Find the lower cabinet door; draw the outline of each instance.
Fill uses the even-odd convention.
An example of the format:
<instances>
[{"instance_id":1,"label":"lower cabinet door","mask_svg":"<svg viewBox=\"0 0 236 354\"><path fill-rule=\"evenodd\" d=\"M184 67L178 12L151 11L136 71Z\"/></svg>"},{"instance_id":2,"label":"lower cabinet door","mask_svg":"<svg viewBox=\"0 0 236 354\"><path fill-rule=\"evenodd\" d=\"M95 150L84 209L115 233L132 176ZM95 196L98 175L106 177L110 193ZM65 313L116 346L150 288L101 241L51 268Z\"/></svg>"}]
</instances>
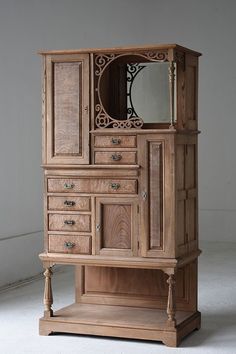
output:
<instances>
[{"instance_id":1,"label":"lower cabinet door","mask_svg":"<svg viewBox=\"0 0 236 354\"><path fill-rule=\"evenodd\" d=\"M102 198L96 198L96 254L118 256L137 256L138 236L138 203L137 198L125 197L121 198L107 197Z\"/></svg>"}]
</instances>

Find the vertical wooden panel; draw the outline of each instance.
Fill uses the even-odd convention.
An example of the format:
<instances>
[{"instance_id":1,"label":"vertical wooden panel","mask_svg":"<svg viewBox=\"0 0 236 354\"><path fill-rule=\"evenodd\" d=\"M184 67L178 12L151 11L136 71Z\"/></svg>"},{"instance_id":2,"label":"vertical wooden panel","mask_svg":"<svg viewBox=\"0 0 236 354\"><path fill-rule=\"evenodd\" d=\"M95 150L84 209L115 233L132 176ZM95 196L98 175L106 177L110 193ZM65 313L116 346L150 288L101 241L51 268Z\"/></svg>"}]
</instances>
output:
<instances>
[{"instance_id":1,"label":"vertical wooden panel","mask_svg":"<svg viewBox=\"0 0 236 354\"><path fill-rule=\"evenodd\" d=\"M89 87L89 54L77 54L75 55L54 55L46 57L46 89L47 93L46 98L46 141L47 159L46 163L73 164L88 164L89 162Z\"/></svg>"},{"instance_id":2,"label":"vertical wooden panel","mask_svg":"<svg viewBox=\"0 0 236 354\"><path fill-rule=\"evenodd\" d=\"M131 205L104 204L102 207L102 226L103 230L102 235L102 248L125 249L131 249Z\"/></svg>"},{"instance_id":3,"label":"vertical wooden panel","mask_svg":"<svg viewBox=\"0 0 236 354\"><path fill-rule=\"evenodd\" d=\"M185 186L185 148L184 144L178 144L176 150L177 156L176 175L176 184L177 190L184 190Z\"/></svg>"},{"instance_id":4,"label":"vertical wooden panel","mask_svg":"<svg viewBox=\"0 0 236 354\"><path fill-rule=\"evenodd\" d=\"M186 146L186 158L185 177L185 187L186 189L195 188L196 184L196 172L195 161L196 157L195 154L195 150L196 148L194 144L189 144L187 145Z\"/></svg>"},{"instance_id":5,"label":"vertical wooden panel","mask_svg":"<svg viewBox=\"0 0 236 354\"><path fill-rule=\"evenodd\" d=\"M184 245L185 243L185 200L178 200L177 205L177 221L176 219L177 225L177 242L178 246Z\"/></svg>"},{"instance_id":6,"label":"vertical wooden panel","mask_svg":"<svg viewBox=\"0 0 236 354\"><path fill-rule=\"evenodd\" d=\"M194 66L187 66L186 71L187 82L186 83L187 86L186 91L186 110L187 120L195 120L196 118L196 67Z\"/></svg>"},{"instance_id":7,"label":"vertical wooden panel","mask_svg":"<svg viewBox=\"0 0 236 354\"><path fill-rule=\"evenodd\" d=\"M81 62L61 62L57 63L54 63L54 96L53 94L54 102L54 155L81 155L82 116L81 111L81 106L82 84L81 78L82 64Z\"/></svg>"},{"instance_id":8,"label":"vertical wooden panel","mask_svg":"<svg viewBox=\"0 0 236 354\"><path fill-rule=\"evenodd\" d=\"M162 248L163 244L162 219L162 174L162 146L160 142L151 141L149 144L149 151L148 155L149 161L149 189L150 211L149 215L150 219L150 243L149 245L150 249Z\"/></svg>"}]
</instances>

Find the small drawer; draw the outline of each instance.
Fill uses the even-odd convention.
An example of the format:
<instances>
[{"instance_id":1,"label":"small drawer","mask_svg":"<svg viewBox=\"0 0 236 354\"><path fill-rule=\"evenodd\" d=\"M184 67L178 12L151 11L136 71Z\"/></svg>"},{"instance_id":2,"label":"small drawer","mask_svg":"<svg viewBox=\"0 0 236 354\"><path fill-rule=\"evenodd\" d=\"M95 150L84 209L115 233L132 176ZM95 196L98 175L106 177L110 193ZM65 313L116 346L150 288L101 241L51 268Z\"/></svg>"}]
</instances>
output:
<instances>
[{"instance_id":1,"label":"small drawer","mask_svg":"<svg viewBox=\"0 0 236 354\"><path fill-rule=\"evenodd\" d=\"M107 136L101 135L96 135L94 139L94 146L95 148L99 147L103 148L108 147L118 147L131 148L136 147L136 136L134 135L129 135L131 136L125 135L111 135Z\"/></svg>"},{"instance_id":2,"label":"small drawer","mask_svg":"<svg viewBox=\"0 0 236 354\"><path fill-rule=\"evenodd\" d=\"M95 164L136 164L136 152L129 152L125 151L119 152L118 151L114 152L115 151L106 152L96 151L95 154Z\"/></svg>"},{"instance_id":3,"label":"small drawer","mask_svg":"<svg viewBox=\"0 0 236 354\"><path fill-rule=\"evenodd\" d=\"M59 178L48 178L48 192L60 193L63 192L72 193L76 192L77 193L92 193L96 194L103 193L129 193L133 194L137 192L137 180L118 179L114 179L90 178L92 179L84 178L63 179Z\"/></svg>"},{"instance_id":4,"label":"small drawer","mask_svg":"<svg viewBox=\"0 0 236 354\"><path fill-rule=\"evenodd\" d=\"M83 254L91 254L91 236L60 235L49 235L49 252L62 253Z\"/></svg>"},{"instance_id":5,"label":"small drawer","mask_svg":"<svg viewBox=\"0 0 236 354\"><path fill-rule=\"evenodd\" d=\"M63 197L51 196L49 197L48 198L48 209L51 210L55 210L62 211L60 210L73 211L90 211L90 198L88 197L81 197L76 196L70 197Z\"/></svg>"},{"instance_id":6,"label":"small drawer","mask_svg":"<svg viewBox=\"0 0 236 354\"><path fill-rule=\"evenodd\" d=\"M49 214L49 216L48 227L49 231L64 231L85 232L90 232L91 230L91 219L90 215L81 214L83 215L69 214L65 215L61 214Z\"/></svg>"}]
</instances>

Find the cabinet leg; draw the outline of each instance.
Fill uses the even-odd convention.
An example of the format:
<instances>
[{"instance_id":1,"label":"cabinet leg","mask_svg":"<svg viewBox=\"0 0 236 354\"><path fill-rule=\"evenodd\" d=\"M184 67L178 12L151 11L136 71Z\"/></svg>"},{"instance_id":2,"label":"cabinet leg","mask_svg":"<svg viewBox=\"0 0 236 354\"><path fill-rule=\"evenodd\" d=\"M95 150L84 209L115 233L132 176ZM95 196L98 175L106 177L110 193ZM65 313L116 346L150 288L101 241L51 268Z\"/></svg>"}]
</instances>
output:
<instances>
[{"instance_id":1,"label":"cabinet leg","mask_svg":"<svg viewBox=\"0 0 236 354\"><path fill-rule=\"evenodd\" d=\"M51 308L51 307L53 303L52 289L51 284L51 278L53 273L51 267L48 268L47 267L44 273L45 279L44 299L44 317L47 318L52 317L53 315L53 311Z\"/></svg>"},{"instance_id":2,"label":"cabinet leg","mask_svg":"<svg viewBox=\"0 0 236 354\"><path fill-rule=\"evenodd\" d=\"M169 274L169 276L167 280L168 285L169 285L168 289L168 293L167 312L168 319L167 324L170 326L175 327L176 325L176 320L175 316L176 312L176 308L175 289L175 283L176 283L174 274Z\"/></svg>"}]
</instances>

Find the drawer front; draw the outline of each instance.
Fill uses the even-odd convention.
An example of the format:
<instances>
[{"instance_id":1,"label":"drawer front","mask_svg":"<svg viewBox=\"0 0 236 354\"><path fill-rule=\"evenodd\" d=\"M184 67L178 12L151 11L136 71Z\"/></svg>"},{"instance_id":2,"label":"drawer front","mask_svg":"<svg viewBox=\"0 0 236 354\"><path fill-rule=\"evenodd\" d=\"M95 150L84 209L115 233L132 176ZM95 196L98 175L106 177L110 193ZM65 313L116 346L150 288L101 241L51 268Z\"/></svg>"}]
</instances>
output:
<instances>
[{"instance_id":1,"label":"drawer front","mask_svg":"<svg viewBox=\"0 0 236 354\"><path fill-rule=\"evenodd\" d=\"M117 152L112 151L106 152L96 151L95 154L95 164L136 164L137 161L136 156L136 152L132 152L122 151L121 152L115 151Z\"/></svg>"},{"instance_id":2,"label":"drawer front","mask_svg":"<svg viewBox=\"0 0 236 354\"><path fill-rule=\"evenodd\" d=\"M50 178L48 181L48 192L55 192L59 193L64 192L70 193L74 192L81 193L97 193L95 194L102 193L129 193L133 194L137 193L137 180L108 179L98 179L100 178L89 179L85 178L63 179Z\"/></svg>"},{"instance_id":3,"label":"drawer front","mask_svg":"<svg viewBox=\"0 0 236 354\"><path fill-rule=\"evenodd\" d=\"M128 147L126 148L136 147L136 136L116 135L102 136L104 135L96 135L94 141L94 145L95 149L97 147Z\"/></svg>"},{"instance_id":4,"label":"drawer front","mask_svg":"<svg viewBox=\"0 0 236 354\"><path fill-rule=\"evenodd\" d=\"M87 236L61 235L49 235L49 252L62 253L87 254L91 254L91 236Z\"/></svg>"},{"instance_id":5,"label":"drawer front","mask_svg":"<svg viewBox=\"0 0 236 354\"><path fill-rule=\"evenodd\" d=\"M91 230L91 219L90 215L81 215L69 214L65 215L61 214L49 214L49 216L48 227L49 231L65 231L90 232Z\"/></svg>"},{"instance_id":6,"label":"drawer front","mask_svg":"<svg viewBox=\"0 0 236 354\"><path fill-rule=\"evenodd\" d=\"M80 197L76 196L68 197L63 197L51 196L49 197L48 198L48 209L51 210L55 210L62 211L60 210L71 211L69 210L76 211L90 211L90 198L88 197Z\"/></svg>"}]
</instances>

